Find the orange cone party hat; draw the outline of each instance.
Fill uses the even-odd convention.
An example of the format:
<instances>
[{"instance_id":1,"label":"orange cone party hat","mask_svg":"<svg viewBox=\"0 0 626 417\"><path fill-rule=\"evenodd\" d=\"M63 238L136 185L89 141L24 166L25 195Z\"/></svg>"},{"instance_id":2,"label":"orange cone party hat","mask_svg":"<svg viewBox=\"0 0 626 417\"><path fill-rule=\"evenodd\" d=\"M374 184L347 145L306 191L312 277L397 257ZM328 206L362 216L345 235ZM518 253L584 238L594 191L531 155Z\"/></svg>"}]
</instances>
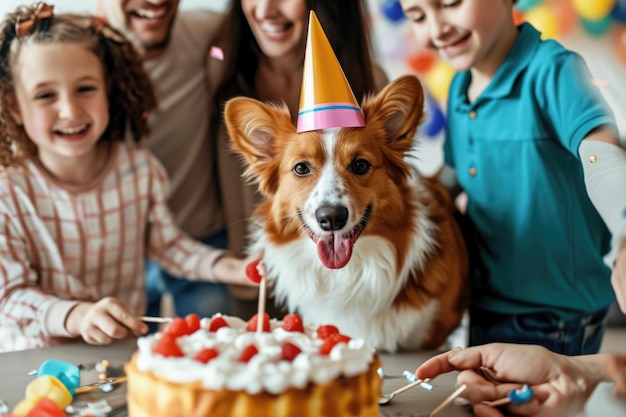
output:
<instances>
[{"instance_id":1,"label":"orange cone party hat","mask_svg":"<svg viewBox=\"0 0 626 417\"><path fill-rule=\"evenodd\" d=\"M350 86L329 42L314 11L311 10L309 22L300 105L297 123L297 133L328 128L343 127L363 127L365 124L363 115Z\"/></svg>"}]
</instances>

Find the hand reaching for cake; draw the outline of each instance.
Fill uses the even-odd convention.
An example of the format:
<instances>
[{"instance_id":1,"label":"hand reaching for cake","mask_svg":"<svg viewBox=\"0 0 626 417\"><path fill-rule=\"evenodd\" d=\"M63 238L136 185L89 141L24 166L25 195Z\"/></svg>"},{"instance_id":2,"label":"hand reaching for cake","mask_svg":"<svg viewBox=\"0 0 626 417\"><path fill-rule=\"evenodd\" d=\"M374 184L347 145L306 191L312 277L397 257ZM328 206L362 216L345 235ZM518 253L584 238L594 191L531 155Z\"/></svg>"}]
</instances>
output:
<instances>
[{"instance_id":1,"label":"hand reaching for cake","mask_svg":"<svg viewBox=\"0 0 626 417\"><path fill-rule=\"evenodd\" d=\"M80 302L68 313L65 324L67 331L73 336L81 336L88 344L108 344L117 339L122 339L132 334L138 335L147 333L148 329L147 325L128 311L128 310L118 299L111 297L106 297L94 303L90 302Z\"/></svg>"},{"instance_id":2,"label":"hand reaching for cake","mask_svg":"<svg viewBox=\"0 0 626 417\"><path fill-rule=\"evenodd\" d=\"M222 283L258 287L258 283L253 282L247 277L246 268L251 263L261 259L263 253L256 253L243 258L238 258L227 255L219 258L212 266L212 275L215 281Z\"/></svg>"}]
</instances>

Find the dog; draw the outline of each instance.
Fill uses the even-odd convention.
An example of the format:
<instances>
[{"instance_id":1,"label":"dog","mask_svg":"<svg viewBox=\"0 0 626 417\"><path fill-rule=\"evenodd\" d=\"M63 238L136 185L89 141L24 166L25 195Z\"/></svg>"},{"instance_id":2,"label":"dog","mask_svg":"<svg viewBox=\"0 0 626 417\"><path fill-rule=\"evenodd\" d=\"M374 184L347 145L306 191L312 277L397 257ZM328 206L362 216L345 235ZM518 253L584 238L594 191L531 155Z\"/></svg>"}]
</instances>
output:
<instances>
[{"instance_id":1,"label":"dog","mask_svg":"<svg viewBox=\"0 0 626 417\"><path fill-rule=\"evenodd\" d=\"M423 117L424 94L419 80L413 76L403 76L388 84L378 95L365 97L361 106L366 127L325 129L297 134L286 106L242 97L233 98L226 103L224 116L234 150L246 160L246 176L257 183L263 199L253 214L250 236L250 251L263 250L268 279L273 281L274 296L291 311L299 313L306 325L333 324L349 336L362 338L375 349L389 351L440 348L460 322L468 301L468 259L462 235L453 215L453 203L444 187L435 179L421 176L409 162L408 155L415 145L414 136Z\"/></svg>"}]
</instances>

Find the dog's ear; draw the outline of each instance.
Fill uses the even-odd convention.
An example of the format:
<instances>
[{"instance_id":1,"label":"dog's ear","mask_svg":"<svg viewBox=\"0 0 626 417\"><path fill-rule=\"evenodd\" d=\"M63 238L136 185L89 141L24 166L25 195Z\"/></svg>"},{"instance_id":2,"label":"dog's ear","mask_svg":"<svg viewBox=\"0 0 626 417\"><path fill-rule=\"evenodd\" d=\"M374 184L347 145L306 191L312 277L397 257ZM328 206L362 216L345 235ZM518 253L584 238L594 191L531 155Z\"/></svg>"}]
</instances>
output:
<instances>
[{"instance_id":1,"label":"dog's ear","mask_svg":"<svg viewBox=\"0 0 626 417\"><path fill-rule=\"evenodd\" d=\"M287 135L295 131L289 112L285 105L266 104L257 100L245 97L237 97L227 101L224 112L225 122L231 139L232 147L235 151L242 155L248 164L248 169L245 174L259 182L259 190L264 194L272 194L275 190L277 182L275 165L278 164L276 138L280 135Z\"/></svg>"},{"instance_id":2,"label":"dog's ear","mask_svg":"<svg viewBox=\"0 0 626 417\"><path fill-rule=\"evenodd\" d=\"M362 108L367 124L382 125L386 135L387 144L393 149L404 153L410 150L413 145L413 138L419 125L422 120L423 114L424 95L422 87L417 77L410 75L404 75L393 81L374 97L368 97L363 101Z\"/></svg>"}]
</instances>

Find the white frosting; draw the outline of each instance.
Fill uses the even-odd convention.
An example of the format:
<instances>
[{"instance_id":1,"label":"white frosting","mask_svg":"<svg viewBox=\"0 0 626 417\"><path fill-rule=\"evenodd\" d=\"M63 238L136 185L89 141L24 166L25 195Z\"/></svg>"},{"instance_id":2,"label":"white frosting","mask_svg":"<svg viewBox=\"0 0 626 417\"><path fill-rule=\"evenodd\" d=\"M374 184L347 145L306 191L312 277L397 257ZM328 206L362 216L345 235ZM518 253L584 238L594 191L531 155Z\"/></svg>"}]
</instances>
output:
<instances>
[{"instance_id":1,"label":"white frosting","mask_svg":"<svg viewBox=\"0 0 626 417\"><path fill-rule=\"evenodd\" d=\"M350 340L348 344L342 343L335 345L327 356L318 353L323 340L317 338L315 328L305 327L305 333L284 331L281 321L271 320L271 333L246 332L246 322L238 318L223 316L230 327L223 327L214 332L208 332L210 319L201 319L201 329L190 335L177 338L177 342L186 357L164 357L153 352L153 348L160 337L159 333L140 338L138 342L139 353L137 363L139 370L153 373L160 378L177 383L185 383L201 381L204 387L211 390L244 390L251 394L263 392L278 394L290 387L304 389L308 383L323 384L331 381L341 376L352 377L365 372L374 358L374 350L368 346L360 339ZM288 341L299 347L302 351L292 362L281 360L282 344ZM191 359L204 348L215 348L221 353L206 364ZM258 353L245 363L239 361L243 348L252 343L258 348Z\"/></svg>"}]
</instances>

